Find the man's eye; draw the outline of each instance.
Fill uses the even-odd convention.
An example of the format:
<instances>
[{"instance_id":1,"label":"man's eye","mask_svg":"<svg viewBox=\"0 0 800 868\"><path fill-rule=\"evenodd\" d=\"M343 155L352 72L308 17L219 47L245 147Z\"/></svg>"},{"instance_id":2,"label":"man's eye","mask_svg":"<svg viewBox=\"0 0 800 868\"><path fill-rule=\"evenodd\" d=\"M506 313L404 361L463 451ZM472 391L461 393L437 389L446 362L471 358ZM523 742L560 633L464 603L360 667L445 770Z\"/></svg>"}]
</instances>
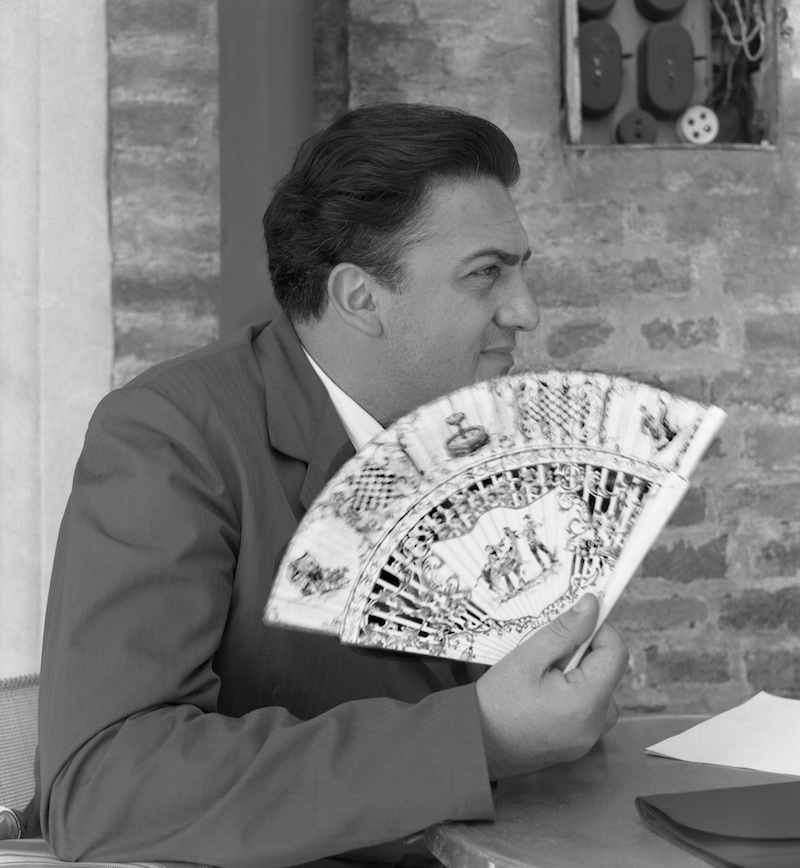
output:
<instances>
[{"instance_id":1,"label":"man's eye","mask_svg":"<svg viewBox=\"0 0 800 868\"><path fill-rule=\"evenodd\" d=\"M473 274L477 276L496 276L499 272L499 266L493 264L477 270Z\"/></svg>"}]
</instances>

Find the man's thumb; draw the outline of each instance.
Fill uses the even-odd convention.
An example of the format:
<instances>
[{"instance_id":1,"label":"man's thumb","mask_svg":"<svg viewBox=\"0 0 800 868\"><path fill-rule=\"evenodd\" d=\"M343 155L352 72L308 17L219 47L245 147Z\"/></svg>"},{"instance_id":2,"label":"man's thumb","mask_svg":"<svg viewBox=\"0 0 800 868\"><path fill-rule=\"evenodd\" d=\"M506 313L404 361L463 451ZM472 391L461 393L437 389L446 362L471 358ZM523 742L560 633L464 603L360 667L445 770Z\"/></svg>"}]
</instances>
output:
<instances>
[{"instance_id":1,"label":"man's thumb","mask_svg":"<svg viewBox=\"0 0 800 868\"><path fill-rule=\"evenodd\" d=\"M544 647L540 646L550 663L565 662L583 642L589 638L596 624L599 611L599 601L594 594L586 593L570 608L540 631L539 635Z\"/></svg>"}]
</instances>

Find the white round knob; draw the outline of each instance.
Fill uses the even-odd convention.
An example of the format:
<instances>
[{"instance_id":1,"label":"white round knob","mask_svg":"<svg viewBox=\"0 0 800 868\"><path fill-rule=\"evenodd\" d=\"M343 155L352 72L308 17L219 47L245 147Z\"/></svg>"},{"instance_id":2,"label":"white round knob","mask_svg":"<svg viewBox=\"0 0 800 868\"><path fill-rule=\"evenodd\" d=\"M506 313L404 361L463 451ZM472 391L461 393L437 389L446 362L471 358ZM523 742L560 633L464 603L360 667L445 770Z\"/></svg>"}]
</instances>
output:
<instances>
[{"instance_id":1,"label":"white round knob","mask_svg":"<svg viewBox=\"0 0 800 868\"><path fill-rule=\"evenodd\" d=\"M688 108L679 118L677 124L677 134L679 139L684 142L697 145L705 145L714 141L719 133L719 119L713 110L703 105L696 105Z\"/></svg>"}]
</instances>

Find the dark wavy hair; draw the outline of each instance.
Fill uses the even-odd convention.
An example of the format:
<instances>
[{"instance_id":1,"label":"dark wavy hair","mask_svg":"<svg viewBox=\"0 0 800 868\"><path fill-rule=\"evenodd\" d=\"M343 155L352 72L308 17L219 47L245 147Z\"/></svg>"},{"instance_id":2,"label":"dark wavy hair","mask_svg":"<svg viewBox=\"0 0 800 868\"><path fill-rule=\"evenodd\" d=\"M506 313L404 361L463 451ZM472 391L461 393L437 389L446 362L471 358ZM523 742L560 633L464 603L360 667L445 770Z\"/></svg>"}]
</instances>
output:
<instances>
[{"instance_id":1,"label":"dark wavy hair","mask_svg":"<svg viewBox=\"0 0 800 868\"><path fill-rule=\"evenodd\" d=\"M332 268L340 262L356 263L390 288L397 289L402 278L400 259L409 230L423 210L431 187L438 181L493 177L509 188L518 180L520 168L516 151L507 136L493 123L454 109L431 105L392 103L362 107L346 113L306 141L298 150L290 172L280 181L262 220L271 279L277 302L294 322L318 318L325 308L327 279Z\"/></svg>"}]
</instances>

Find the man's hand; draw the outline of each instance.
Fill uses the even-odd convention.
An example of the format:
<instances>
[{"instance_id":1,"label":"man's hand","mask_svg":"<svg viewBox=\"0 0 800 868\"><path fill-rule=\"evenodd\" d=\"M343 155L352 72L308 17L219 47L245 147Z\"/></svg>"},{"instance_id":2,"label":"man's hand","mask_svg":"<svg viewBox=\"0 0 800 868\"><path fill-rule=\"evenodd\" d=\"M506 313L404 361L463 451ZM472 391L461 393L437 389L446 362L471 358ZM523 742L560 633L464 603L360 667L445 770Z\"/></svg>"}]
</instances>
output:
<instances>
[{"instance_id":1,"label":"man's hand","mask_svg":"<svg viewBox=\"0 0 800 868\"><path fill-rule=\"evenodd\" d=\"M613 694L626 669L629 654L614 629L607 624L601 626L581 663L566 675L561 669L584 640L590 636L598 616L598 599L588 593L573 607L501 659L476 682L477 692L489 771L492 780L522 774L582 756L615 724L618 714Z\"/></svg>"}]
</instances>

